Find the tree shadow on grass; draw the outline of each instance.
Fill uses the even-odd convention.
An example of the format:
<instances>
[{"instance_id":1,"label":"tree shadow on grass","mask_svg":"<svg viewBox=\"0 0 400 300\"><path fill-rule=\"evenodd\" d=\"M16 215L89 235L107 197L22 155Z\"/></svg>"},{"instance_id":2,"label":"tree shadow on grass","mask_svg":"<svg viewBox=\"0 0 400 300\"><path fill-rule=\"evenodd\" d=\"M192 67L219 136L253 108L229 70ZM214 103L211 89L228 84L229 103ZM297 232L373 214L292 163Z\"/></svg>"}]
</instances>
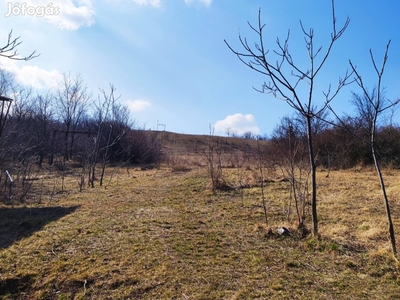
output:
<instances>
[{"instance_id":1,"label":"tree shadow on grass","mask_svg":"<svg viewBox=\"0 0 400 300\"><path fill-rule=\"evenodd\" d=\"M47 224L53 221L55 221L65 216L74 212L79 206L65 207L55 206L57 207L42 207L32 208L24 207L12 208L0 207L0 249L7 248L17 241L30 236L36 231L40 230Z\"/></svg>"},{"instance_id":2,"label":"tree shadow on grass","mask_svg":"<svg viewBox=\"0 0 400 300\"><path fill-rule=\"evenodd\" d=\"M32 285L34 278L34 276L28 274L23 276L12 278L8 278L4 280L0 280L0 296L16 296L21 292L30 289L28 288ZM15 298L12 299L18 299L17 297Z\"/></svg>"}]
</instances>

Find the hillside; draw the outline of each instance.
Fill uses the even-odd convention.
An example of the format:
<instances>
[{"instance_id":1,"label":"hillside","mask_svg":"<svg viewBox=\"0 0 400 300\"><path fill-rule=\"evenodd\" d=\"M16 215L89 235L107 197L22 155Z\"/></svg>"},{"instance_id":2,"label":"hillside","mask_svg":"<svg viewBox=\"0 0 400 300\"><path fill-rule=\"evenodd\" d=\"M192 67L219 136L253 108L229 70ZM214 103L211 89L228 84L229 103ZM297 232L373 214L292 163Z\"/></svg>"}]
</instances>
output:
<instances>
[{"instance_id":1,"label":"hillside","mask_svg":"<svg viewBox=\"0 0 400 300\"><path fill-rule=\"evenodd\" d=\"M162 148L162 152L166 161L177 161L192 165L204 165L204 160L208 151L210 150L209 146L213 146L215 150L220 150L223 154L223 164L227 167L237 165L234 161L239 159L239 156L246 156L249 160L265 147L268 143L267 141L263 140L258 141L253 139L247 139L235 137L228 137L204 135L183 134L164 131L153 131L148 133L157 139ZM240 157L241 161L244 158Z\"/></svg>"},{"instance_id":2,"label":"hillside","mask_svg":"<svg viewBox=\"0 0 400 300\"><path fill-rule=\"evenodd\" d=\"M161 143L166 152L171 153L181 153L186 152L193 153L197 153L201 150L205 149L209 145L210 140L217 141L223 146L224 150L228 152L238 151L252 151L257 149L257 141L252 139L247 139L235 137L212 136L208 135L203 135L183 134L165 131L155 131L153 132ZM265 141L260 141L261 143L265 143Z\"/></svg>"}]
</instances>

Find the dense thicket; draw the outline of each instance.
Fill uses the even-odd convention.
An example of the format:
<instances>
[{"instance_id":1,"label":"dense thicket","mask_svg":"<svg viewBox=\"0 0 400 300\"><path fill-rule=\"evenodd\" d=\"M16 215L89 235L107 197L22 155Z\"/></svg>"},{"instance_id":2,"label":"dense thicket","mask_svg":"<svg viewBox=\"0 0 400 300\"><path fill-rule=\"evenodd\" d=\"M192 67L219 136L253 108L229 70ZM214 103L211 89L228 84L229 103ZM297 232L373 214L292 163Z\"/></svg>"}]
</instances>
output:
<instances>
[{"instance_id":1,"label":"dense thicket","mask_svg":"<svg viewBox=\"0 0 400 300\"><path fill-rule=\"evenodd\" d=\"M344 124L336 124L322 123L314 126L315 134L314 142L317 158L317 164L325 168L336 169L344 169L359 166L373 165L373 160L367 140L369 140L368 131L365 127L362 120L356 117L348 117L343 120ZM275 129L270 140L275 159L281 159L288 156L290 151L296 148L295 160L305 159L307 137L302 123L295 117L291 118L285 117ZM393 124L381 125L377 128L377 148L383 165L395 167L400 167L400 126Z\"/></svg>"}]
</instances>

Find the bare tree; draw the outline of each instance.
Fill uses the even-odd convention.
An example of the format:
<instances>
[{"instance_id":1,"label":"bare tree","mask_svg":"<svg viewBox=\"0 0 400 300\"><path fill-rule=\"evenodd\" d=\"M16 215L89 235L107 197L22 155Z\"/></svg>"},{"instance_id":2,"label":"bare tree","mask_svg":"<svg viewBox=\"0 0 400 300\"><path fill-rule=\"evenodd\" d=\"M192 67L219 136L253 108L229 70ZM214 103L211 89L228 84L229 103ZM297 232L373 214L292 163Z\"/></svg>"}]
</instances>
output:
<instances>
[{"instance_id":1,"label":"bare tree","mask_svg":"<svg viewBox=\"0 0 400 300\"><path fill-rule=\"evenodd\" d=\"M37 140L37 151L39 158L38 164L41 168L45 155L49 154L50 140L49 138L52 127L54 112L52 105L53 96L49 91L45 94L38 94L34 100L32 104L31 108L33 115L35 125Z\"/></svg>"},{"instance_id":2,"label":"bare tree","mask_svg":"<svg viewBox=\"0 0 400 300\"><path fill-rule=\"evenodd\" d=\"M350 21L348 17L340 29L337 28L334 1L332 0L332 29L330 41L324 53L322 47L316 48L314 41L314 31L311 27L307 32L300 20L300 26L304 37L308 60L310 65L305 69L300 68L302 62L296 63L289 49L289 44L290 30L283 42L278 38L276 39L277 49L272 51L276 58L270 57L270 51L266 48L263 31L265 27L261 20L261 10L259 10L258 19L258 24L256 27L248 23L250 27L255 33L258 40L253 47L249 45L248 41L239 34L239 39L243 52L234 50L229 43L225 41L230 50L247 66L253 70L267 77L268 81L264 82L259 92L272 94L275 98L283 100L303 117L307 126L307 130L308 152L310 164L312 193L312 214L313 228L312 232L315 237L318 233L317 202L316 162L313 144L312 122L314 118L326 109L327 104L325 104L320 107L315 106L314 99L316 80L331 53L333 46L346 30ZM347 84L351 75L347 71L343 78L339 78L338 84L333 91L329 85L328 91L324 93L327 103L333 100L342 88Z\"/></svg>"},{"instance_id":3,"label":"bare tree","mask_svg":"<svg viewBox=\"0 0 400 300\"><path fill-rule=\"evenodd\" d=\"M91 96L88 94L87 87L84 83L82 78L79 74L74 78L69 75L64 74L63 79L59 84L56 94L55 101L55 106L56 112L60 120L63 124L65 128L64 133L64 161L71 159L74 140L74 131L85 113Z\"/></svg>"},{"instance_id":4,"label":"bare tree","mask_svg":"<svg viewBox=\"0 0 400 300\"><path fill-rule=\"evenodd\" d=\"M224 152L221 143L220 138L214 136L214 129L210 126L210 133L206 149L204 150L204 154L207 166L209 177L210 175L212 187L211 187L213 192L217 191L218 189L222 189L226 184L223 177L222 166L222 159Z\"/></svg>"},{"instance_id":5,"label":"bare tree","mask_svg":"<svg viewBox=\"0 0 400 300\"><path fill-rule=\"evenodd\" d=\"M16 119L24 119L28 117L30 115L31 111L32 88L27 88L24 86L18 84L12 86L13 103L12 110L12 117Z\"/></svg>"},{"instance_id":6,"label":"bare tree","mask_svg":"<svg viewBox=\"0 0 400 300\"><path fill-rule=\"evenodd\" d=\"M100 89L102 96L98 95L98 101L94 103L94 119L96 123L97 127L97 132L96 136L94 140L93 150L90 155L89 174L88 178L89 184L92 188L94 187L95 173L96 165L98 158L102 135L104 123L108 118L110 113L112 102L112 96L115 90L114 86L110 85L110 98L104 90Z\"/></svg>"},{"instance_id":7,"label":"bare tree","mask_svg":"<svg viewBox=\"0 0 400 300\"><path fill-rule=\"evenodd\" d=\"M14 85L12 89L13 99L12 111L11 111L4 138L6 142L5 152L8 153L8 157L15 163L23 165L33 156L35 146L33 144L35 137L34 130L32 122L30 105L32 101L32 91L29 87L28 89L20 85Z\"/></svg>"},{"instance_id":8,"label":"bare tree","mask_svg":"<svg viewBox=\"0 0 400 300\"><path fill-rule=\"evenodd\" d=\"M390 45L390 40L386 47L383 59L382 65L379 69L376 62L371 49L370 51L370 55L374 70L377 76L377 84L373 91L369 92L362 78L355 65L350 61L351 67L355 75L355 80L357 84L361 89L362 93L361 95L353 94L353 100L352 102L355 106L358 113L365 123L369 133L369 141L368 141L381 187L388 223L388 229L393 253L396 258L397 252L394 228L391 216L391 212L384 181L380 165L380 158L376 144L377 130L377 123L383 112L397 105L400 101L400 99L393 101L388 100L384 95L382 89L382 79L388 57L388 52Z\"/></svg>"},{"instance_id":9,"label":"bare tree","mask_svg":"<svg viewBox=\"0 0 400 300\"><path fill-rule=\"evenodd\" d=\"M101 94L98 98L98 102L94 104L95 106L95 120L97 124L97 134L94 143L94 148L91 157L89 175L89 184L94 188L95 169L100 150L103 150L102 163L102 170L100 180L100 185L103 185L103 179L107 162L109 158L108 153L111 146L119 141L129 128L129 120L124 120L123 114L118 103L117 102L120 97L115 97L114 92L115 94L116 89L111 83L109 95L104 89L100 89ZM118 120L127 125L126 127L122 126L122 131L118 134L117 134L112 141L113 125L118 125Z\"/></svg>"},{"instance_id":10,"label":"bare tree","mask_svg":"<svg viewBox=\"0 0 400 300\"><path fill-rule=\"evenodd\" d=\"M8 38L6 44L2 47L0 49L0 56L15 60L23 60L27 61L37 57L40 55L38 54L37 54L36 50L31 53L30 55L22 57L18 54L17 48L22 42L19 37L15 38L12 37L12 30L8 33Z\"/></svg>"}]
</instances>

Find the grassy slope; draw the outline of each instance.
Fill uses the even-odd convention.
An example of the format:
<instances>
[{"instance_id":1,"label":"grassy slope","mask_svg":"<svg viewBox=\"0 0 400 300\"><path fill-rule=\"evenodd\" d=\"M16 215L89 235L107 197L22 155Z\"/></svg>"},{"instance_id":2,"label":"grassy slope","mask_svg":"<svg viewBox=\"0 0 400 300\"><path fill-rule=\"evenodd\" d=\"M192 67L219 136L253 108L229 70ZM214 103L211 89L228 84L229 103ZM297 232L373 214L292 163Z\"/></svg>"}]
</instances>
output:
<instances>
[{"instance_id":1,"label":"grassy slope","mask_svg":"<svg viewBox=\"0 0 400 300\"><path fill-rule=\"evenodd\" d=\"M319 173L319 203L321 239L289 237L267 237L267 229L283 225L293 227L283 219L283 199L287 199L287 182L269 183L266 189L269 223L265 226L259 188L245 189L243 195L236 191L211 193L207 187L208 179L203 169L194 169L189 172L173 172L167 166L156 170L121 170L116 173L107 189L98 187L78 193L77 179L71 179L65 186L71 192L68 196L30 207L0 207L0 298L5 299L252 299L400 299L400 276L398 264L392 260L386 232L385 214L374 170L332 172L328 179L323 172ZM396 229L400 227L399 216L400 189L398 185L399 171L385 171ZM250 178L253 171L229 169L232 180L238 175Z\"/></svg>"},{"instance_id":2,"label":"grassy slope","mask_svg":"<svg viewBox=\"0 0 400 300\"><path fill-rule=\"evenodd\" d=\"M187 154L191 155L203 153L207 147L211 137L214 141L218 141L222 147L227 152L232 153L236 151L245 152L250 152L257 148L257 140L229 137L225 137L205 135L198 135L180 134L169 132L153 131L148 133L154 135L161 142L164 151L170 155L176 155ZM261 144L266 143L265 141L260 141Z\"/></svg>"}]
</instances>

